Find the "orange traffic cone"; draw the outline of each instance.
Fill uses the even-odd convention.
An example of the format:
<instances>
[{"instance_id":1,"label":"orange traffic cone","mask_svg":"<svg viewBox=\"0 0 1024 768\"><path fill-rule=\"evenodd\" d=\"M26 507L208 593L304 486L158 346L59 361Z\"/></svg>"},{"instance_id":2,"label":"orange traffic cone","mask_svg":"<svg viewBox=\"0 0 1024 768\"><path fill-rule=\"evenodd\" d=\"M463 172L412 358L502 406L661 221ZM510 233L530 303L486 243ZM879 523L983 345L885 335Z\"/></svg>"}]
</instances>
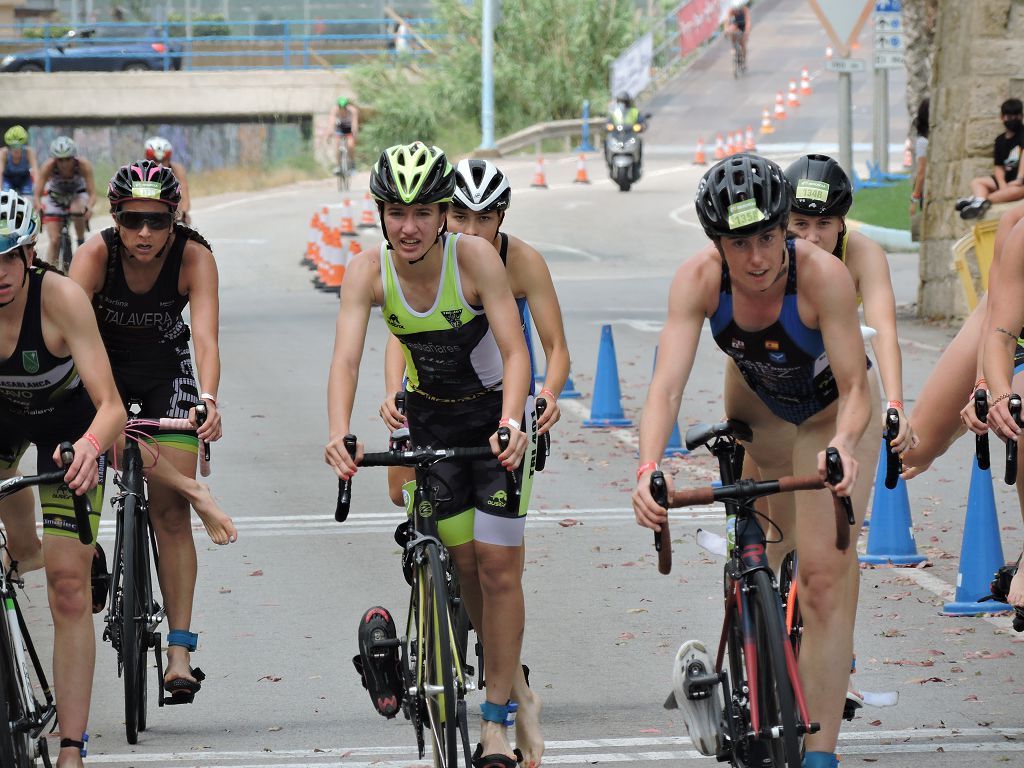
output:
<instances>
[{"instance_id":1,"label":"orange traffic cone","mask_svg":"<svg viewBox=\"0 0 1024 768\"><path fill-rule=\"evenodd\" d=\"M726 158L726 150L723 141L723 137L721 133L718 133L716 137L716 143L713 156L715 160L720 160Z\"/></svg>"},{"instance_id":2,"label":"orange traffic cone","mask_svg":"<svg viewBox=\"0 0 1024 768\"><path fill-rule=\"evenodd\" d=\"M350 259L354 256L358 255L362 250L361 246L358 240L352 240L350 242L348 254Z\"/></svg>"},{"instance_id":3,"label":"orange traffic cone","mask_svg":"<svg viewBox=\"0 0 1024 768\"><path fill-rule=\"evenodd\" d=\"M749 124L746 128L745 137L744 150L750 152L756 152L756 144L752 127Z\"/></svg>"},{"instance_id":4,"label":"orange traffic cone","mask_svg":"<svg viewBox=\"0 0 1024 768\"><path fill-rule=\"evenodd\" d=\"M325 234L323 242L323 258L318 266L317 277L313 280L316 287L321 290L331 290L340 286L340 281L337 277L338 268L343 265L343 250L341 244L341 233L339 228L331 227Z\"/></svg>"},{"instance_id":5,"label":"orange traffic cone","mask_svg":"<svg viewBox=\"0 0 1024 768\"><path fill-rule=\"evenodd\" d=\"M776 121L787 119L787 115L785 107L783 94L781 92L777 92L774 110L774 117Z\"/></svg>"},{"instance_id":6,"label":"orange traffic cone","mask_svg":"<svg viewBox=\"0 0 1024 768\"><path fill-rule=\"evenodd\" d=\"M530 187L539 188L548 188L546 181L543 164L544 162L542 157L538 156L536 166L534 177Z\"/></svg>"},{"instance_id":7,"label":"orange traffic cone","mask_svg":"<svg viewBox=\"0 0 1024 768\"><path fill-rule=\"evenodd\" d=\"M585 155L581 153L578 159L577 169L574 183L579 184L591 184L586 168L585 161Z\"/></svg>"},{"instance_id":8,"label":"orange traffic cone","mask_svg":"<svg viewBox=\"0 0 1024 768\"><path fill-rule=\"evenodd\" d=\"M769 134L774 133L775 129L772 123L768 108L762 111L762 120L760 130L760 134Z\"/></svg>"},{"instance_id":9,"label":"orange traffic cone","mask_svg":"<svg viewBox=\"0 0 1024 768\"><path fill-rule=\"evenodd\" d=\"M693 162L696 165L706 165L707 161L706 160L704 140L698 137L696 150Z\"/></svg>"},{"instance_id":10,"label":"orange traffic cone","mask_svg":"<svg viewBox=\"0 0 1024 768\"><path fill-rule=\"evenodd\" d=\"M909 169L913 167L913 161L914 161L911 141L908 137L905 142L903 157L903 169Z\"/></svg>"},{"instance_id":11,"label":"orange traffic cone","mask_svg":"<svg viewBox=\"0 0 1024 768\"><path fill-rule=\"evenodd\" d=\"M313 213L310 221L308 237L304 256L300 263L303 265L311 267L316 264L313 254L317 248L320 234L319 229L320 224L319 219L319 211Z\"/></svg>"},{"instance_id":12,"label":"orange traffic cone","mask_svg":"<svg viewBox=\"0 0 1024 768\"><path fill-rule=\"evenodd\" d=\"M356 236L356 231L354 225L352 214L352 205L350 200L346 199L343 202L343 209L340 222L340 231L343 236Z\"/></svg>"},{"instance_id":13,"label":"orange traffic cone","mask_svg":"<svg viewBox=\"0 0 1024 768\"><path fill-rule=\"evenodd\" d=\"M812 89L810 83L809 70L805 67L801 69L800 86L800 93L803 95L808 95L812 94Z\"/></svg>"},{"instance_id":14,"label":"orange traffic cone","mask_svg":"<svg viewBox=\"0 0 1024 768\"><path fill-rule=\"evenodd\" d=\"M726 155L729 156L736 154L735 134L732 132L728 132L726 135L726 145L725 147Z\"/></svg>"},{"instance_id":15,"label":"orange traffic cone","mask_svg":"<svg viewBox=\"0 0 1024 768\"><path fill-rule=\"evenodd\" d=\"M787 99L787 105L791 108L795 108L800 106L800 101L797 92L797 85L795 81L791 80L789 84Z\"/></svg>"},{"instance_id":16,"label":"orange traffic cone","mask_svg":"<svg viewBox=\"0 0 1024 768\"><path fill-rule=\"evenodd\" d=\"M375 206L369 193L367 191L364 198L364 205L359 226L361 228L376 228Z\"/></svg>"}]
</instances>

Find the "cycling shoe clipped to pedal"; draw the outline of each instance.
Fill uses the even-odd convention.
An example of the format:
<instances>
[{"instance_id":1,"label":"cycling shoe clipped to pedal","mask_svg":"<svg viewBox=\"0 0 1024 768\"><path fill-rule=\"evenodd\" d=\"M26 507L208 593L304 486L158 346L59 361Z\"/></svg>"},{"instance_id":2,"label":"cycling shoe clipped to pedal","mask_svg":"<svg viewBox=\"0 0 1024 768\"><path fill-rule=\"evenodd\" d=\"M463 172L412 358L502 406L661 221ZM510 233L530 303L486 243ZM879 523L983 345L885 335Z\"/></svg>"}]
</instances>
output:
<instances>
[{"instance_id":1,"label":"cycling shoe clipped to pedal","mask_svg":"<svg viewBox=\"0 0 1024 768\"><path fill-rule=\"evenodd\" d=\"M353 658L353 662L362 679L363 686L368 690L372 702L378 713L389 719L394 718L400 710L403 696L403 684L399 658L399 643L395 624L389 612L383 607L377 606L368 610L361 619L358 634L359 654Z\"/></svg>"},{"instance_id":2,"label":"cycling shoe clipped to pedal","mask_svg":"<svg viewBox=\"0 0 1024 768\"><path fill-rule=\"evenodd\" d=\"M665 704L665 708L678 708L682 714L690 737L696 749L704 755L715 756L721 748L720 716L723 710L720 681L704 645L699 640L687 640L678 649L673 668L673 692Z\"/></svg>"},{"instance_id":3,"label":"cycling shoe clipped to pedal","mask_svg":"<svg viewBox=\"0 0 1024 768\"><path fill-rule=\"evenodd\" d=\"M100 614L106 606L109 591L110 577L105 553L100 544L96 541L91 569L92 614Z\"/></svg>"}]
</instances>

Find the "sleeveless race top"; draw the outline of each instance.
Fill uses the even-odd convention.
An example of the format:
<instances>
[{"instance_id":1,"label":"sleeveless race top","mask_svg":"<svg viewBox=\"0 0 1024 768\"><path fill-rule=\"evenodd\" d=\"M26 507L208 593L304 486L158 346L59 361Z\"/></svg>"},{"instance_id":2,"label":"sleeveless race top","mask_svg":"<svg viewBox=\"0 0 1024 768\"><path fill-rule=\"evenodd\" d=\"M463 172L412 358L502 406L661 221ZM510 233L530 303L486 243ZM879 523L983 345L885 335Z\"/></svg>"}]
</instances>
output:
<instances>
[{"instance_id":1,"label":"sleeveless race top","mask_svg":"<svg viewBox=\"0 0 1024 768\"><path fill-rule=\"evenodd\" d=\"M182 312L190 297L179 293L178 286L184 251L188 238L181 232L172 235L174 239L163 260L158 278L150 290L142 294L133 292L127 284L122 266L123 248L115 229L111 227L101 232L108 254L106 275L103 287L93 296L93 303L101 335L115 370L146 368L156 360L167 360L177 367L177 351L189 341L189 328L182 318Z\"/></svg>"},{"instance_id":2,"label":"sleeveless race top","mask_svg":"<svg viewBox=\"0 0 1024 768\"><path fill-rule=\"evenodd\" d=\"M84 177L81 173L79 161L75 159L71 176L63 176L56 173L51 174L45 185L45 192L53 198L62 199L70 198L75 195L87 192L87 187Z\"/></svg>"},{"instance_id":3,"label":"sleeveless race top","mask_svg":"<svg viewBox=\"0 0 1024 768\"><path fill-rule=\"evenodd\" d=\"M436 400L450 401L470 399L502 386L503 365L500 353L482 307L471 306L463 295L457 257L458 234L445 234L442 243L443 258L440 282L434 305L424 313L413 310L405 299L386 243L382 243L380 258L384 296L383 315L391 331L401 341L406 363L407 389Z\"/></svg>"},{"instance_id":4,"label":"sleeveless race top","mask_svg":"<svg viewBox=\"0 0 1024 768\"><path fill-rule=\"evenodd\" d=\"M28 294L19 337L13 353L9 358L0 362L0 416L7 416L19 421L31 418L34 429L44 422L51 427L63 428L62 421L78 422L82 413L93 408L71 356L57 357L46 348L42 327L42 309L41 292L46 270L32 266L28 273Z\"/></svg>"},{"instance_id":5,"label":"sleeveless race top","mask_svg":"<svg viewBox=\"0 0 1024 768\"><path fill-rule=\"evenodd\" d=\"M786 239L789 263L786 287L779 318L771 325L760 331L748 331L739 327L734 320L731 284L724 260L719 305L710 319L714 339L720 348L733 359L747 384L777 417L797 425L829 406L839 395L820 331L806 327L799 316L797 302L797 275L795 245L793 239Z\"/></svg>"},{"instance_id":6,"label":"sleeveless race top","mask_svg":"<svg viewBox=\"0 0 1024 768\"><path fill-rule=\"evenodd\" d=\"M4 166L3 177L3 181L7 182L14 190L20 190L31 182L31 178L30 167L27 149L22 148L20 152L21 157L19 162L15 163L12 159L12 151L9 147L7 154L7 158Z\"/></svg>"}]
</instances>

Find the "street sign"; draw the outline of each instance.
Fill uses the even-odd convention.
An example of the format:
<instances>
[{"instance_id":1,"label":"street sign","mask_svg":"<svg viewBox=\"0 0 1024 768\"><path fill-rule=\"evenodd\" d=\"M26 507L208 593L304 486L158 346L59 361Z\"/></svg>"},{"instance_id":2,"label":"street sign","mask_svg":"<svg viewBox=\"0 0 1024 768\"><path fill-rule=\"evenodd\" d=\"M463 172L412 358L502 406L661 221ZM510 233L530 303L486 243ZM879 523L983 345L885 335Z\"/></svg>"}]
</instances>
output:
<instances>
[{"instance_id":1,"label":"street sign","mask_svg":"<svg viewBox=\"0 0 1024 768\"><path fill-rule=\"evenodd\" d=\"M852 46L876 3L871 0L808 0L811 6L840 56L848 56Z\"/></svg>"},{"instance_id":2,"label":"street sign","mask_svg":"<svg viewBox=\"0 0 1024 768\"><path fill-rule=\"evenodd\" d=\"M905 48L905 39L903 35L879 35L875 37L875 51L903 51Z\"/></svg>"},{"instance_id":3,"label":"street sign","mask_svg":"<svg viewBox=\"0 0 1024 768\"><path fill-rule=\"evenodd\" d=\"M904 54L899 51L876 51L874 55L874 69L896 69L903 68L905 64L904 59Z\"/></svg>"},{"instance_id":4,"label":"street sign","mask_svg":"<svg viewBox=\"0 0 1024 768\"><path fill-rule=\"evenodd\" d=\"M900 14L902 9L902 4L901 0L876 0L874 10L876 14L887 13L891 13Z\"/></svg>"},{"instance_id":5,"label":"street sign","mask_svg":"<svg viewBox=\"0 0 1024 768\"><path fill-rule=\"evenodd\" d=\"M862 59L837 59L833 58L826 63L827 70L839 73L845 73L862 72L866 70L866 62Z\"/></svg>"}]
</instances>

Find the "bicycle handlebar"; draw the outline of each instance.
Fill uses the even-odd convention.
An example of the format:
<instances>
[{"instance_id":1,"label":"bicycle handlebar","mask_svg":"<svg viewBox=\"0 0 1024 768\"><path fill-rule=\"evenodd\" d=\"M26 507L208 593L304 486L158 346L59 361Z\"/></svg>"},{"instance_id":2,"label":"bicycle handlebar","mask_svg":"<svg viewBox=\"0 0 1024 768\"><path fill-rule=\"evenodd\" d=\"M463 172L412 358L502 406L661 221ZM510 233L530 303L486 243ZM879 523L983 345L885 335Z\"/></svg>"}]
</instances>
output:
<instances>
[{"instance_id":1,"label":"bicycle handlebar","mask_svg":"<svg viewBox=\"0 0 1024 768\"><path fill-rule=\"evenodd\" d=\"M394 450L364 454L359 462L360 466L387 466L428 467L443 460L472 460L496 458L490 447L461 447L441 449L416 447L410 450ZM339 479L339 490L335 516L337 522L345 522L349 513L351 498L351 480ZM349 434L343 438L343 444L350 457L356 455L357 439L355 435ZM503 451L508 446L510 439L510 431L506 426L497 430L499 445Z\"/></svg>"},{"instance_id":2,"label":"bicycle handlebar","mask_svg":"<svg viewBox=\"0 0 1024 768\"><path fill-rule=\"evenodd\" d=\"M538 437L537 448L534 461L534 470L537 472L543 471L546 465L546 460L550 452L550 432L546 432ZM547 400L542 397L536 400L536 414L538 421L547 409Z\"/></svg>"},{"instance_id":3,"label":"bicycle handlebar","mask_svg":"<svg viewBox=\"0 0 1024 768\"><path fill-rule=\"evenodd\" d=\"M892 443L898 435L900 426L899 411L893 407L887 410L884 434L886 458L886 473L884 483L885 487L890 490L896 488L902 469L902 463L900 455L892 451Z\"/></svg>"},{"instance_id":4,"label":"bicycle handlebar","mask_svg":"<svg viewBox=\"0 0 1024 768\"><path fill-rule=\"evenodd\" d=\"M65 484L66 469L74 460L74 451L72 443L66 441L60 444L60 456L65 468L32 476L20 476L0 481L0 499L28 487L53 484ZM78 495L70 490L74 508L79 540L87 546L95 543L92 534L90 517L92 513L91 504L86 494Z\"/></svg>"},{"instance_id":5,"label":"bicycle handlebar","mask_svg":"<svg viewBox=\"0 0 1024 768\"><path fill-rule=\"evenodd\" d=\"M196 412L196 425L185 418L170 418L164 417L157 419L138 418L129 420L125 428L130 429L151 426L155 423L159 425L159 429L164 430L187 431L195 432L206 420L208 413L205 404L200 403L195 406ZM203 477L209 476L211 472L210 463L211 456L210 451L210 444L206 441L202 441L203 451L199 453L199 464L200 472Z\"/></svg>"},{"instance_id":6,"label":"bicycle handlebar","mask_svg":"<svg viewBox=\"0 0 1024 768\"><path fill-rule=\"evenodd\" d=\"M1016 441L1008 438L1006 441L1006 464L1004 478L1005 484L1012 485L1016 483L1018 452L1018 445ZM1008 410L1016 425L1022 426L1021 417L1022 401L1020 395L1014 394L1009 398L1008 405Z\"/></svg>"},{"instance_id":7,"label":"bicycle handlebar","mask_svg":"<svg viewBox=\"0 0 1024 768\"><path fill-rule=\"evenodd\" d=\"M976 435L976 456L979 468L987 471L990 467L990 458L989 441L988 432ZM974 405L976 418L983 423L987 423L988 409L988 403L987 392L982 389L977 389L974 394Z\"/></svg>"}]
</instances>

